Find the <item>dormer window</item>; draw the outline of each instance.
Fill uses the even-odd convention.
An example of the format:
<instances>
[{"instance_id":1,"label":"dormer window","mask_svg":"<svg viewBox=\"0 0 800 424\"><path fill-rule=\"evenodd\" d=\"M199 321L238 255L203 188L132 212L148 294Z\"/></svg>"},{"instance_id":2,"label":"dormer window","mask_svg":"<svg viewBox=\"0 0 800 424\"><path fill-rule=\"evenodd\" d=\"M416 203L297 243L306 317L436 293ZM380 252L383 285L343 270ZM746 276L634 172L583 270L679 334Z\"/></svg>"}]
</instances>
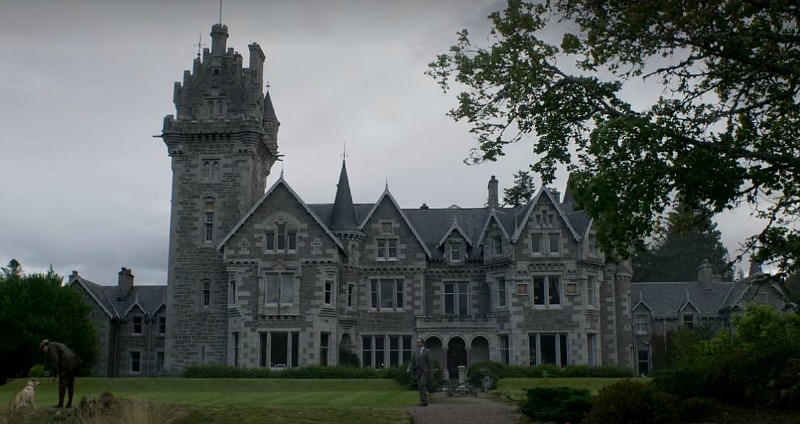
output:
<instances>
[{"instance_id":1,"label":"dormer window","mask_svg":"<svg viewBox=\"0 0 800 424\"><path fill-rule=\"evenodd\" d=\"M131 322L132 320L132 334L137 335L141 335L143 331L143 317L141 316L133 316Z\"/></svg>"},{"instance_id":2,"label":"dormer window","mask_svg":"<svg viewBox=\"0 0 800 424\"><path fill-rule=\"evenodd\" d=\"M503 239L502 235L497 235L493 237L493 255L496 256L502 256L503 252Z\"/></svg>"},{"instance_id":3,"label":"dormer window","mask_svg":"<svg viewBox=\"0 0 800 424\"><path fill-rule=\"evenodd\" d=\"M683 313L682 316L683 326L689 329L693 329L695 326L695 314L691 313Z\"/></svg>"},{"instance_id":4,"label":"dormer window","mask_svg":"<svg viewBox=\"0 0 800 424\"><path fill-rule=\"evenodd\" d=\"M449 243L450 255L450 260L453 262L459 262L463 261L463 245L459 242L453 242Z\"/></svg>"},{"instance_id":5,"label":"dormer window","mask_svg":"<svg viewBox=\"0 0 800 424\"><path fill-rule=\"evenodd\" d=\"M637 334L647 334L649 330L649 322L648 315L644 314L635 314L635 330Z\"/></svg>"}]
</instances>

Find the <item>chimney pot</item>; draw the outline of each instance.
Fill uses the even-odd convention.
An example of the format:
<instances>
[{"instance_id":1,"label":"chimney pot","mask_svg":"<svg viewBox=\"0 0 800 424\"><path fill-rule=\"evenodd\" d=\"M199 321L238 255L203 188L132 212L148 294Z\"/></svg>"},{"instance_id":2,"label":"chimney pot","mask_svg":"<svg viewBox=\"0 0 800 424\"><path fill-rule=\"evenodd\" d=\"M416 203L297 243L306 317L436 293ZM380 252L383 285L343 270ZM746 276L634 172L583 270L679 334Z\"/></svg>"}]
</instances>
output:
<instances>
[{"instance_id":1,"label":"chimney pot","mask_svg":"<svg viewBox=\"0 0 800 424\"><path fill-rule=\"evenodd\" d=\"M488 187L488 198L487 205L491 208L499 208L498 190L498 186L499 182L493 174L489 180Z\"/></svg>"}]
</instances>

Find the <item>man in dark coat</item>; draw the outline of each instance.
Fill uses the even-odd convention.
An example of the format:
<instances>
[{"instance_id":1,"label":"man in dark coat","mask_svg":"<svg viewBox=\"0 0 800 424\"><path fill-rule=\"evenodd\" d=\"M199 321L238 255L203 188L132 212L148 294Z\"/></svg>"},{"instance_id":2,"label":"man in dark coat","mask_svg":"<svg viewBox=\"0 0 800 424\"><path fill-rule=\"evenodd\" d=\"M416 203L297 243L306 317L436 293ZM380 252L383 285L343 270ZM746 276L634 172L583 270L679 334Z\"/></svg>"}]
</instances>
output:
<instances>
[{"instance_id":1,"label":"man in dark coat","mask_svg":"<svg viewBox=\"0 0 800 424\"><path fill-rule=\"evenodd\" d=\"M40 348L44 356L45 364L48 368L56 372L59 379L59 399L56 408L62 408L65 394L68 390L68 399L66 407L71 408L73 399L75 379L79 367L81 363L80 357L72 350L62 343L54 342L44 339L40 344Z\"/></svg>"},{"instance_id":2,"label":"man in dark coat","mask_svg":"<svg viewBox=\"0 0 800 424\"><path fill-rule=\"evenodd\" d=\"M414 372L417 379L418 390L419 392L420 406L427 406L427 384L428 378L432 376L433 370L433 365L432 352L424 347L424 341L422 338L418 338L416 343L417 347L412 356L411 361L409 366L409 370Z\"/></svg>"}]
</instances>

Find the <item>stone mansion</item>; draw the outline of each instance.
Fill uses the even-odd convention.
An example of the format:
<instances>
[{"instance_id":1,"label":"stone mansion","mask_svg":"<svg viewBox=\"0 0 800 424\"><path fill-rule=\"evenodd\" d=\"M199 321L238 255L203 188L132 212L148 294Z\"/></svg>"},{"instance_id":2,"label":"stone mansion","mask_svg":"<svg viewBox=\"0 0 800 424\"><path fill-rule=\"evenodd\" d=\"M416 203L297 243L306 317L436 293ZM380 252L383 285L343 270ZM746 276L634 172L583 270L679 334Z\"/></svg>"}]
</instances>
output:
<instances>
[{"instance_id":1,"label":"stone mansion","mask_svg":"<svg viewBox=\"0 0 800 424\"><path fill-rule=\"evenodd\" d=\"M96 284L73 272L68 283L83 292L94 307L92 318L100 336L99 359L92 372L102 376L176 375L192 364L226 364L239 367L284 368L314 364L337 365L342 351L355 353L363 367L399 366L410 357L415 338L424 337L445 371L454 376L458 366L488 360L514 364L609 364L635 367L640 356L631 312L634 302L641 307L641 293L632 298L630 265L608 262L596 247L592 220L575 206L571 193L542 188L523 208L500 207L497 181L493 176L477 201L487 205L479 208L401 207L387 186L374 203L353 203L344 160L332 204L307 204L283 175L269 188L266 180L278 155L278 121L269 93L263 94L264 53L258 44L249 45L249 66L244 68L242 55L226 45L228 27L217 23L211 30L212 43L174 85L175 115L165 116L161 135L173 168L167 285L134 287L132 270L121 269L117 286Z\"/></svg>"}]
</instances>

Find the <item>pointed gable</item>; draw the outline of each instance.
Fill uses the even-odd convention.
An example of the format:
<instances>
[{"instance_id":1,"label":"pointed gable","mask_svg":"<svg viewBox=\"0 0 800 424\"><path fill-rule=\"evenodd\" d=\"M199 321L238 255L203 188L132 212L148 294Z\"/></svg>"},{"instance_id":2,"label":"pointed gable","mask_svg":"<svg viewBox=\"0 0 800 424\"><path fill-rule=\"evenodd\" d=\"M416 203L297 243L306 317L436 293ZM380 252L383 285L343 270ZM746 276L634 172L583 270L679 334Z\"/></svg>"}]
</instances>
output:
<instances>
[{"instance_id":1,"label":"pointed gable","mask_svg":"<svg viewBox=\"0 0 800 424\"><path fill-rule=\"evenodd\" d=\"M437 247L441 247L445 242L452 232L458 232L468 245L468 246L473 247L472 241L465 231L462 228L459 224L455 215L453 216L453 222L448 230L446 230L444 234L437 244Z\"/></svg>"},{"instance_id":2,"label":"pointed gable","mask_svg":"<svg viewBox=\"0 0 800 424\"><path fill-rule=\"evenodd\" d=\"M388 201L400 216L414 235L416 240L423 249L429 259L432 257L431 253L418 232L402 209L400 207L389 191L388 186L384 190L384 191L366 215L364 219L358 227L359 230L364 231L364 229L378 208L384 200Z\"/></svg>"},{"instance_id":3,"label":"pointed gable","mask_svg":"<svg viewBox=\"0 0 800 424\"><path fill-rule=\"evenodd\" d=\"M102 286L85 279L78 274L76 270L69 277L68 286L80 286L95 302L105 313L110 319L119 318L119 315L107 295Z\"/></svg>"},{"instance_id":4,"label":"pointed gable","mask_svg":"<svg viewBox=\"0 0 800 424\"><path fill-rule=\"evenodd\" d=\"M503 236L506 241L510 241L510 237L497 214L497 210L492 208L489 213L481 229L478 244L482 244L486 238L488 232L492 222L494 222L501 232Z\"/></svg>"},{"instance_id":5,"label":"pointed gable","mask_svg":"<svg viewBox=\"0 0 800 424\"><path fill-rule=\"evenodd\" d=\"M338 184L337 185L337 190L331 214L329 228L334 231L358 231L358 223L356 219L356 213L352 198L346 167L345 160L343 160Z\"/></svg>"},{"instance_id":6,"label":"pointed gable","mask_svg":"<svg viewBox=\"0 0 800 424\"><path fill-rule=\"evenodd\" d=\"M329 228L318 216L297 194L288 184L285 180L282 174L279 178L268 191L264 193L254 205L246 213L218 245L216 249L222 249L224 246L244 224L247 220L255 214L255 213L276 190L280 188L285 188L291 195L323 230L338 247L341 251L346 253L346 250L340 240L333 234Z\"/></svg>"},{"instance_id":7,"label":"pointed gable","mask_svg":"<svg viewBox=\"0 0 800 424\"><path fill-rule=\"evenodd\" d=\"M576 241L581 241L581 237L576 230L568 217L559 203L553 196L548 187L543 186L525 208L523 216L518 222L514 234L512 238L512 242L516 242L522 234L526 225L530 218L540 199L543 198L549 201L556 209L560 218L564 221Z\"/></svg>"}]
</instances>

